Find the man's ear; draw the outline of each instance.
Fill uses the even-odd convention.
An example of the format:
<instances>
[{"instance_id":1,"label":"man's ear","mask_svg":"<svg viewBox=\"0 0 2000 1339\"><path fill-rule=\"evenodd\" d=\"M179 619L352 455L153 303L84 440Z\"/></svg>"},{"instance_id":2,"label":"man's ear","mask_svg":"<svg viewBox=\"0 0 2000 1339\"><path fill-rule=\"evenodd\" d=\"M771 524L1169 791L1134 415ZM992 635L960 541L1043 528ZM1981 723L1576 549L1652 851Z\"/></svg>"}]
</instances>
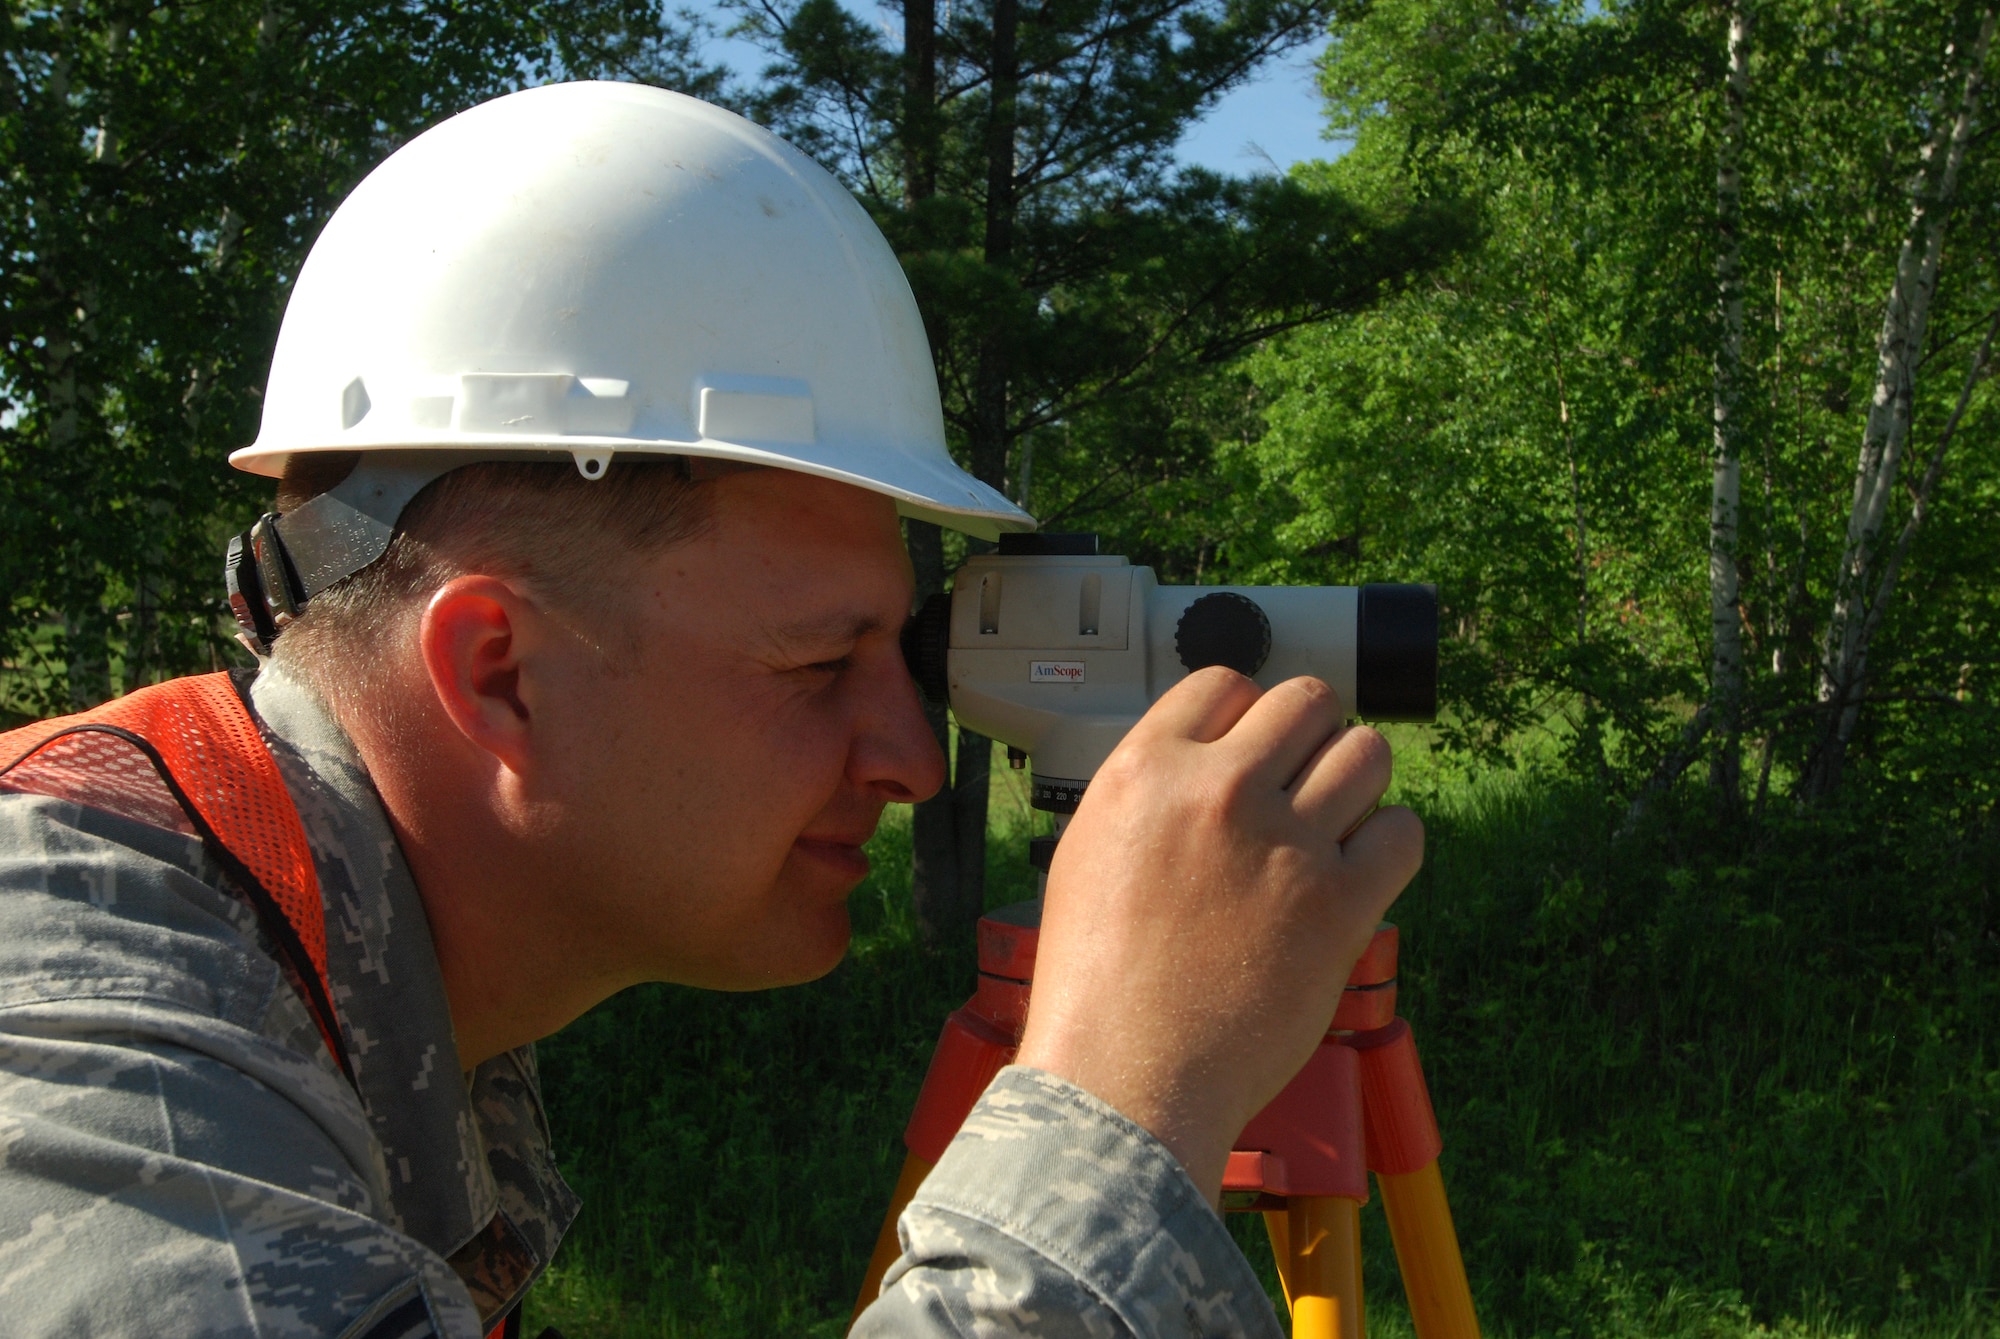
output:
<instances>
[{"instance_id":1,"label":"man's ear","mask_svg":"<svg viewBox=\"0 0 2000 1339\"><path fill-rule=\"evenodd\" d=\"M453 579L433 594L422 613L418 636L419 648L436 697L447 716L468 741L516 773L524 771L530 754L531 714L521 687L523 660L535 644L541 620L539 610L508 583L492 576L470 575Z\"/></svg>"}]
</instances>

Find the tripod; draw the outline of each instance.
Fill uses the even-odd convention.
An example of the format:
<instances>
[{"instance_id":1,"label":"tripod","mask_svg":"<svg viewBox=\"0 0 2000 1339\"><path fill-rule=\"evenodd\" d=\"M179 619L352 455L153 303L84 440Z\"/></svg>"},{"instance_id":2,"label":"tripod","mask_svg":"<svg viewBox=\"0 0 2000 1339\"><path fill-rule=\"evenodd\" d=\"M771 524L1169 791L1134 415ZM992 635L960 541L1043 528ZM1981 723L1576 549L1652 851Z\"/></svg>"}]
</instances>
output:
<instances>
[{"instance_id":1,"label":"tripod","mask_svg":"<svg viewBox=\"0 0 2000 1339\"><path fill-rule=\"evenodd\" d=\"M1408 1023L1395 1016L1397 930L1384 924L1354 969L1328 1033L1300 1073L1244 1130L1227 1162L1222 1197L1224 1210L1261 1212L1298 1339L1364 1339L1359 1210L1368 1197L1367 1174L1375 1172L1418 1339L1478 1339L1479 1331L1437 1161L1442 1144ZM855 1316L877 1295L885 1272L900 1254L896 1223L990 1081L1015 1054L1026 1014L1042 909L1038 899L1000 908L977 924L979 971L977 991L946 1023L903 1140L908 1151L857 1302Z\"/></svg>"}]
</instances>

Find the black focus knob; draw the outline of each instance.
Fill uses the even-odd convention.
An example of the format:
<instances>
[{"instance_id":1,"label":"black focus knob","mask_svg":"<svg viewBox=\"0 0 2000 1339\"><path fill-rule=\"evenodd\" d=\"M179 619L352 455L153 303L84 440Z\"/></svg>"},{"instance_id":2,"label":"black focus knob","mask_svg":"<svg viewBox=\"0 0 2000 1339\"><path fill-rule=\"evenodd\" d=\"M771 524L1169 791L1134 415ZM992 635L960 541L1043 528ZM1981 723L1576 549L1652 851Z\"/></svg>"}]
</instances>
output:
<instances>
[{"instance_id":1,"label":"black focus knob","mask_svg":"<svg viewBox=\"0 0 2000 1339\"><path fill-rule=\"evenodd\" d=\"M1191 672L1212 665L1223 665L1247 676L1255 675L1267 659L1271 645L1271 628L1267 615L1253 599L1231 592L1216 592L1196 599L1185 610L1176 628L1176 650L1183 665Z\"/></svg>"},{"instance_id":2,"label":"black focus knob","mask_svg":"<svg viewBox=\"0 0 2000 1339\"><path fill-rule=\"evenodd\" d=\"M901 645L909 672L926 699L936 704L945 705L949 696L948 663L951 599L950 594L937 594L929 597L906 624L901 636Z\"/></svg>"}]
</instances>

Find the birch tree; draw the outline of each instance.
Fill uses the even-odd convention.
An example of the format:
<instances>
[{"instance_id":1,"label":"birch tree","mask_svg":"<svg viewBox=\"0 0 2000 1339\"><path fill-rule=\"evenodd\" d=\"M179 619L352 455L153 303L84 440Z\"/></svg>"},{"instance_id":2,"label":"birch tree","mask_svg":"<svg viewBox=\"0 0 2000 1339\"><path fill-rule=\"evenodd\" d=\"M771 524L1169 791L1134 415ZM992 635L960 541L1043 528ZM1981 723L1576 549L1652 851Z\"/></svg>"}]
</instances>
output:
<instances>
[{"instance_id":1,"label":"birch tree","mask_svg":"<svg viewBox=\"0 0 2000 1339\"><path fill-rule=\"evenodd\" d=\"M1746 800L1741 739L1761 739L1752 819L1770 794L1825 794L1868 711L1894 727L1870 735L1871 784L1924 765L1924 731L1969 729L2000 669L1989 592L2000 585L1991 460L1967 447L1991 436L1990 355L1976 356L2000 297L2000 186L1977 115L1993 62L1991 0L1891 0L1866 10L1767 0L1621 0L1587 13L1554 4L1501 13L1445 0L1379 0L1337 21L1324 78L1332 124L1358 141L1329 177L1399 192L1448 178L1481 195L1487 227L1480 251L1362 320L1337 322L1255 363L1268 431L1241 456L1258 474L1221 564L1294 580L1438 579L1460 639L1446 648L1447 741L1504 759L1516 732L1554 723L1580 774L1602 777L1627 813L1646 808L1700 761L1723 795ZM1545 358L1522 338L1543 300L1527 279L1557 274L1564 317L1563 399L1591 524L1583 548L1561 467L1522 436L1545 411L1531 390ZM1887 313L1871 272L1895 275ZM1608 757L1588 746L1599 709ZM1862 461L1832 443L1863 438Z\"/></svg>"},{"instance_id":2,"label":"birch tree","mask_svg":"<svg viewBox=\"0 0 2000 1339\"><path fill-rule=\"evenodd\" d=\"M1976 34L1967 48L1948 47L1940 88L1958 84L1955 102L1938 107L1909 189L1909 214L1877 341L1876 374L1860 448L1831 611L1823 643L1818 688L1823 724L1802 785L1807 795L1824 796L1837 788L1865 697L1871 641L1894 590L1896 562L1880 570L1878 548L1908 443L1927 332L1956 191L1977 124L1997 9L1989 3L1977 20ZM1911 516L1920 523L1924 492ZM1970 384L1976 384L1982 364L1976 359Z\"/></svg>"},{"instance_id":3,"label":"birch tree","mask_svg":"<svg viewBox=\"0 0 2000 1339\"><path fill-rule=\"evenodd\" d=\"M1711 781L1730 803L1740 794L1740 740L1745 681L1738 561L1741 473L1737 414L1743 370L1742 184L1740 163L1749 77L1749 23L1743 0L1732 0L1728 10L1727 71L1723 86L1723 114L1715 185L1717 324L1712 383L1712 466L1708 558L1710 639L1710 714L1719 740L1711 768Z\"/></svg>"}]
</instances>

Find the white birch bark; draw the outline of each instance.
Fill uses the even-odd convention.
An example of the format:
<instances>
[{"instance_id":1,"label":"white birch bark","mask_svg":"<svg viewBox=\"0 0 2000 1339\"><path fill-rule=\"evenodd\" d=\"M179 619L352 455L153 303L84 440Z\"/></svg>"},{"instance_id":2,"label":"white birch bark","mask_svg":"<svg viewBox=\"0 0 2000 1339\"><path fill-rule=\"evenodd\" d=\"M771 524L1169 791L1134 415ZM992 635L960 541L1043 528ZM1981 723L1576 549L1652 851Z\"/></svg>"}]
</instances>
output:
<instances>
[{"instance_id":1,"label":"white birch bark","mask_svg":"<svg viewBox=\"0 0 2000 1339\"><path fill-rule=\"evenodd\" d=\"M1996 335L2000 335L2000 310L1996 312L1968 368L1957 402L1944 424L1912 498L1911 510L1885 562L1864 618L1853 673L1856 685L1865 684L1869 649L1893 595L1900 572L1914 538L1928 515L1929 507L1942 476L1946 455L1979 383L1991 372L1991 358ZM1840 714L1833 743L1844 754L1859 718L1858 702Z\"/></svg>"},{"instance_id":2,"label":"white birch bark","mask_svg":"<svg viewBox=\"0 0 2000 1339\"><path fill-rule=\"evenodd\" d=\"M1911 190L1911 210L1878 341L1878 370L1857 465L1856 479L1831 616L1822 650L1818 699L1825 710L1823 733L1804 781L1807 794L1824 795L1835 789L1860 710L1868 643L1877 620L1869 619L1877 547L1906 446L1913 407L1915 372L1922 351L1951 205L1979 112L1985 64L1995 26L1996 8L1988 4L1970 53L1956 113L1942 116L1922 150ZM1948 66L1961 53L1947 50Z\"/></svg>"},{"instance_id":3,"label":"white birch bark","mask_svg":"<svg viewBox=\"0 0 2000 1339\"><path fill-rule=\"evenodd\" d=\"M1717 339L1712 372L1712 467L1709 546L1709 594L1712 648L1710 702L1719 740L1711 771L1711 781L1732 801L1740 791L1740 725L1745 679L1737 549L1740 505L1740 455L1736 417L1740 394L1744 309L1742 279L1740 161L1749 78L1749 26L1743 0L1734 0L1729 11L1728 72L1724 87L1725 115L1716 176L1717 244L1715 271L1717 290Z\"/></svg>"}]
</instances>

